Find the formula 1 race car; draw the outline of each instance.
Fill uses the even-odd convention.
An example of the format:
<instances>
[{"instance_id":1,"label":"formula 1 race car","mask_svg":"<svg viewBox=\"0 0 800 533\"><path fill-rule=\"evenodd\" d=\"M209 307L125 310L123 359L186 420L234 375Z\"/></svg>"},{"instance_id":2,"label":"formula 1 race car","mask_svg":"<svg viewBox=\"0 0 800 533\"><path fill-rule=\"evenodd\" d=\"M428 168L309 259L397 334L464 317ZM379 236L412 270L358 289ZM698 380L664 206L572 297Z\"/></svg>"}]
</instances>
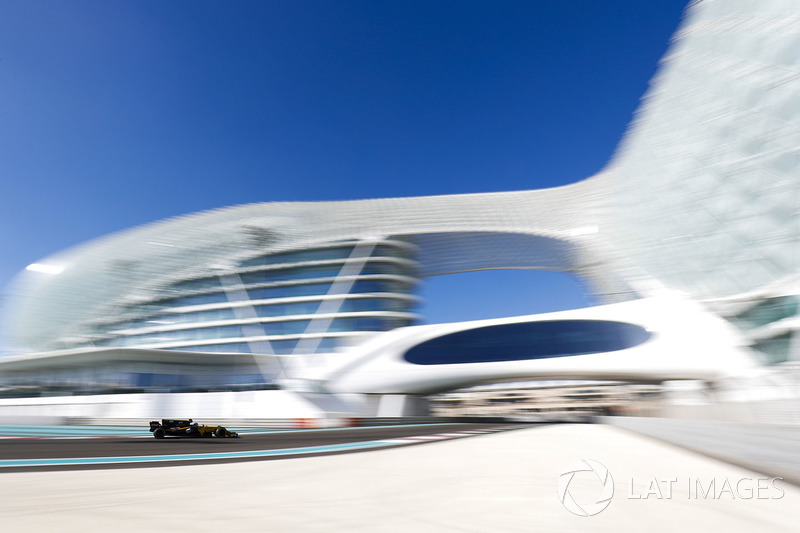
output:
<instances>
[{"instance_id":1,"label":"formula 1 race car","mask_svg":"<svg viewBox=\"0 0 800 533\"><path fill-rule=\"evenodd\" d=\"M235 432L229 431L225 428L221 426L211 426L201 425L195 422L191 419L186 420L162 419L160 423L157 421L150 421L150 430L156 439L161 439L166 436L179 437L193 437L197 438L204 437L209 438L213 436L219 438L224 438L229 437L234 438L240 436Z\"/></svg>"}]
</instances>

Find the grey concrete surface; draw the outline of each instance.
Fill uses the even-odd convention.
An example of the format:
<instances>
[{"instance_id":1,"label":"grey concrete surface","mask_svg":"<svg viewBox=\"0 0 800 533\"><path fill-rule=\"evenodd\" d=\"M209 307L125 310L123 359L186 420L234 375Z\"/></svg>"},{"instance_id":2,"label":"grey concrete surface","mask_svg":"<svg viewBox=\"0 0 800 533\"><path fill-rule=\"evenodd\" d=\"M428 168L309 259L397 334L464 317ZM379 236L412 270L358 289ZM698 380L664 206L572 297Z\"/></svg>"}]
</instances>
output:
<instances>
[{"instance_id":1,"label":"grey concrete surface","mask_svg":"<svg viewBox=\"0 0 800 533\"><path fill-rule=\"evenodd\" d=\"M796 531L800 518L800 489L788 484L764 494L765 499L720 496L699 498L690 481L700 479L705 483L754 479L759 474L616 428L602 425L564 425L538 427L478 437L373 452L277 461L139 469L14 473L0 474L0 523L10 531L188 531L203 530L296 532L422 532L641 531ZM613 475L615 493L609 507L593 517L574 516L561 505L557 494L558 476L584 457L603 463ZM591 477L577 479L569 488L576 500L596 499L599 482ZM672 494L645 498L653 479L676 478Z\"/></svg>"},{"instance_id":2,"label":"grey concrete surface","mask_svg":"<svg viewBox=\"0 0 800 533\"><path fill-rule=\"evenodd\" d=\"M770 475L782 477L800 487L800 426L753 424L747 424L706 420L686 420L662 418L616 417L602 417L603 423L610 424L681 446L697 452Z\"/></svg>"}]
</instances>

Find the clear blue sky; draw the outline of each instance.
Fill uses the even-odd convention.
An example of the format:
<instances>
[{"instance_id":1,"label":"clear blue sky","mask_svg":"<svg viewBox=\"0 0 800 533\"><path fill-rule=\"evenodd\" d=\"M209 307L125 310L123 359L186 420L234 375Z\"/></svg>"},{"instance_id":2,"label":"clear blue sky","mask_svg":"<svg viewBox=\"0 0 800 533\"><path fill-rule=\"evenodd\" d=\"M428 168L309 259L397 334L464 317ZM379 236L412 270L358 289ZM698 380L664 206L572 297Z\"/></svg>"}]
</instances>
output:
<instances>
[{"instance_id":1,"label":"clear blue sky","mask_svg":"<svg viewBox=\"0 0 800 533\"><path fill-rule=\"evenodd\" d=\"M171 216L228 205L262 201L308 201L516 190L565 185L596 173L609 160L679 22L686 0L385 1L216 1L0 0L0 288L25 266L49 254L104 234ZM486 317L519 314L584 305L585 299L564 276L525 277L529 272L454 275L435 279L422 293L431 303L424 311L432 322L477 317L467 308L483 298ZM526 291L502 289L525 279Z\"/></svg>"}]
</instances>

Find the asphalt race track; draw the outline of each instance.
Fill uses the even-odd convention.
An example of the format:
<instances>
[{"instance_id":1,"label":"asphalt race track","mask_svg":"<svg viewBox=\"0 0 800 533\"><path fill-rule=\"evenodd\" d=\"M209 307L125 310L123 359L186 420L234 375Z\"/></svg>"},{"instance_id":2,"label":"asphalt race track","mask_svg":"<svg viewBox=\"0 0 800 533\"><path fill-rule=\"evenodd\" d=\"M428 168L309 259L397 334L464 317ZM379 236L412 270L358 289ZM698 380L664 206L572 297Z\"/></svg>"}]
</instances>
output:
<instances>
[{"instance_id":1,"label":"asphalt race track","mask_svg":"<svg viewBox=\"0 0 800 533\"><path fill-rule=\"evenodd\" d=\"M273 430L257 428L229 428L240 433L241 438L175 438L155 439L148 433L130 437L120 428L120 437L106 432L101 435L86 434L80 437L69 436L24 437L0 431L0 472L43 470L65 470L107 468L129 468L277 459L362 451L473 436L529 426L525 425L460 423L462 424L422 424L391 426L294 430Z\"/></svg>"}]
</instances>

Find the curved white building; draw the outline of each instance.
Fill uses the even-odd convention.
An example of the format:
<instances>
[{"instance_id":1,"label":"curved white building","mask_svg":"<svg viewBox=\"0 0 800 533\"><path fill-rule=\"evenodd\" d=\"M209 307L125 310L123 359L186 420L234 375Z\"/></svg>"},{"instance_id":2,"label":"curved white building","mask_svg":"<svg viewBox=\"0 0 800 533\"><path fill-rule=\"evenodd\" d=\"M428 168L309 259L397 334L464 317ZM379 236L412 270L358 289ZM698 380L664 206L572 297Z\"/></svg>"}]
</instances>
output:
<instances>
[{"instance_id":1,"label":"curved white building","mask_svg":"<svg viewBox=\"0 0 800 533\"><path fill-rule=\"evenodd\" d=\"M603 172L582 182L547 190L340 202L250 204L184 216L117 233L45 258L21 274L11 287L4 328L20 353L2 362L4 384L49 383L56 389L78 383L88 390L174 390L258 388L277 386L360 394L426 394L480 382L537 377L588 377L657 381L682 378L709 379L754 365L746 344L761 350L763 361L777 363L797 358L793 345L800 264L800 7L795 1L708 0L690 3L685 19L617 153ZM425 277L466 271L501 268L530 268L568 271L581 278L602 306L550 315L416 327L418 302L413 289Z\"/></svg>"}]
</instances>

